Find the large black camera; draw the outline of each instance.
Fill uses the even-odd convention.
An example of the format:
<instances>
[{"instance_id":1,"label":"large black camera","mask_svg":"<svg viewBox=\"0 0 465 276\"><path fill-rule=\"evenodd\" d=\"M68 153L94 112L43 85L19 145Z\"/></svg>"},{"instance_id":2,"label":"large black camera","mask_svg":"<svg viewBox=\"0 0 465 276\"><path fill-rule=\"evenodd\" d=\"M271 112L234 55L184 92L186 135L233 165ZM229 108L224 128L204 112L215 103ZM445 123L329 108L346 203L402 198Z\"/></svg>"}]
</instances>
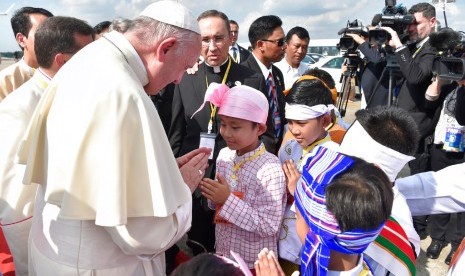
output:
<instances>
[{"instance_id":1,"label":"large black camera","mask_svg":"<svg viewBox=\"0 0 465 276\"><path fill-rule=\"evenodd\" d=\"M433 73L442 79L457 81L465 79L465 57L463 57L465 53L465 41L463 32L456 32L449 28L444 28L437 32L430 34L430 43L433 49L437 52L437 56L434 61L433 66Z\"/></svg>"},{"instance_id":2,"label":"large black camera","mask_svg":"<svg viewBox=\"0 0 465 276\"><path fill-rule=\"evenodd\" d=\"M349 21L347 22L347 26L339 31L337 34L342 35L339 42L337 47L342 51L355 52L357 48L358 44L356 43L352 37L346 35L349 34L356 34L367 37L368 35L368 31L367 27L363 26L362 24L359 20L355 19L355 20L351 22Z\"/></svg>"},{"instance_id":3,"label":"large black camera","mask_svg":"<svg viewBox=\"0 0 465 276\"><path fill-rule=\"evenodd\" d=\"M395 30L401 40L406 36L406 27L414 21L414 17L412 14L408 14L406 8L401 5L396 6L396 0L385 0L385 7L382 14L376 14L372 21L372 26L377 26L390 27ZM385 44L387 40L391 38L389 33L384 30L380 29L369 30L369 37L370 43L375 44L381 45Z\"/></svg>"}]
</instances>

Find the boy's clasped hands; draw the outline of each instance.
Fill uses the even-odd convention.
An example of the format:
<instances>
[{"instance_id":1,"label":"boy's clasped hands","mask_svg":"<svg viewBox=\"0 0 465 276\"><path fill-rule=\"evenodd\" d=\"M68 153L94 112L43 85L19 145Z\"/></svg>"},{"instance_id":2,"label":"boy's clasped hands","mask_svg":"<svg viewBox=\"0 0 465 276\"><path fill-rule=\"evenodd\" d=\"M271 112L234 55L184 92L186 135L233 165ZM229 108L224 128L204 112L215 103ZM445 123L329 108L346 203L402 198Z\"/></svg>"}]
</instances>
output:
<instances>
[{"instance_id":1,"label":"boy's clasped hands","mask_svg":"<svg viewBox=\"0 0 465 276\"><path fill-rule=\"evenodd\" d=\"M228 198L231 193L229 186L225 178L221 175L217 173L217 181L208 178L204 178L200 183L200 188L202 192L202 195L216 204L224 204Z\"/></svg>"}]
</instances>

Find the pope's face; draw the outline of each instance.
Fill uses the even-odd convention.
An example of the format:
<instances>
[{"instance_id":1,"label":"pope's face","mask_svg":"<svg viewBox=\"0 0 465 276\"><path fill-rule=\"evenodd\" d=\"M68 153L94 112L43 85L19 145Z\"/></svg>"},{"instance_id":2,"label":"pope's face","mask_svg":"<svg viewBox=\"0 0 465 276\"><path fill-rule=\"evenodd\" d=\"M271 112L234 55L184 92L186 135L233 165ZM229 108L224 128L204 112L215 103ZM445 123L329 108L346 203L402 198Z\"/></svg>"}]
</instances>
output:
<instances>
[{"instance_id":1,"label":"pope's face","mask_svg":"<svg viewBox=\"0 0 465 276\"><path fill-rule=\"evenodd\" d=\"M193 67L198 59L200 51L200 46L201 44L199 35L195 35L193 41L177 41L175 47L170 49L164 54L165 58L161 60L154 58L149 60L146 66L149 79L149 83L144 88L148 95L156 95L159 91L172 82L176 84L180 82L184 74L187 69Z\"/></svg>"}]
</instances>

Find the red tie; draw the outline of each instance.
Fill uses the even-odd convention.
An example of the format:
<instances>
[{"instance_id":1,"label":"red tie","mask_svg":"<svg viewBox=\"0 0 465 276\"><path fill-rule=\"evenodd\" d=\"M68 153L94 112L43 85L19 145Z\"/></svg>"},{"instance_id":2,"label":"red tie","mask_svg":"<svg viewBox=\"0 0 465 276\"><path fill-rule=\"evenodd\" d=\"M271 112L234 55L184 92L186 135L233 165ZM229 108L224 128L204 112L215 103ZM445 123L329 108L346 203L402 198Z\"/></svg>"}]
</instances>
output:
<instances>
[{"instance_id":1,"label":"red tie","mask_svg":"<svg viewBox=\"0 0 465 276\"><path fill-rule=\"evenodd\" d=\"M275 137L279 137L281 130L281 119L279 113L277 101L277 97L276 92L273 76L270 71L267 79L268 95L270 99L270 109L272 113L272 117L274 126Z\"/></svg>"}]
</instances>

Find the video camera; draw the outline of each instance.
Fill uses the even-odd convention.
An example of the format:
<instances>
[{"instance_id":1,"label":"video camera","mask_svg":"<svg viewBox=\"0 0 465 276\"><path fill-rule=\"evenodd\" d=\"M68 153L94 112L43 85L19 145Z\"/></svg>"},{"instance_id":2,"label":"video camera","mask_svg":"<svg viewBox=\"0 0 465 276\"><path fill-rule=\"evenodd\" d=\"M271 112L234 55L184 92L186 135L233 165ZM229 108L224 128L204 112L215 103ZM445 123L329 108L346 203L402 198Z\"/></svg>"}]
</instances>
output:
<instances>
[{"instance_id":1,"label":"video camera","mask_svg":"<svg viewBox=\"0 0 465 276\"><path fill-rule=\"evenodd\" d=\"M463 32L456 32L449 28L444 28L439 31L430 34L430 43L432 48L438 53L433 63L433 73L442 79L455 81L464 80L465 78L465 57L462 56L465 54L465 37Z\"/></svg>"},{"instance_id":2,"label":"video camera","mask_svg":"<svg viewBox=\"0 0 465 276\"><path fill-rule=\"evenodd\" d=\"M346 35L349 34L356 34L367 37L368 35L368 31L367 27L364 27L360 21L356 19L352 22L348 21L347 26L339 31L337 35L342 35L339 42L337 46L341 51L355 52L357 48L358 44L356 43L352 37Z\"/></svg>"},{"instance_id":3,"label":"video camera","mask_svg":"<svg viewBox=\"0 0 465 276\"><path fill-rule=\"evenodd\" d=\"M385 0L385 7L382 14L376 14L372 21L372 26L377 26L390 27L395 30L401 40L406 36L405 30L407 25L411 24L414 20L414 16L407 13L407 9L401 5L396 6L396 0ZM384 30L380 29L369 30L369 37L370 43L375 44L381 45L385 44L387 40L391 38L389 33Z\"/></svg>"}]
</instances>

